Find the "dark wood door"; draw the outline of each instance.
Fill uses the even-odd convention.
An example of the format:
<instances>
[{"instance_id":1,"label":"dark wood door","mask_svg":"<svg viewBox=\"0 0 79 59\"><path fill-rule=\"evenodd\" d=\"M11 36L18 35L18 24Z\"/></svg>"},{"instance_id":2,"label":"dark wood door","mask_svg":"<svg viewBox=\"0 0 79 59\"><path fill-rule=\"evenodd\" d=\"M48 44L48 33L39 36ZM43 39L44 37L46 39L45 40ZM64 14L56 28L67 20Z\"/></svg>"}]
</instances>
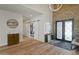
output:
<instances>
[{"instance_id":1,"label":"dark wood door","mask_svg":"<svg viewBox=\"0 0 79 59\"><path fill-rule=\"evenodd\" d=\"M8 34L8 46L16 44L20 43L19 42L19 34Z\"/></svg>"}]
</instances>

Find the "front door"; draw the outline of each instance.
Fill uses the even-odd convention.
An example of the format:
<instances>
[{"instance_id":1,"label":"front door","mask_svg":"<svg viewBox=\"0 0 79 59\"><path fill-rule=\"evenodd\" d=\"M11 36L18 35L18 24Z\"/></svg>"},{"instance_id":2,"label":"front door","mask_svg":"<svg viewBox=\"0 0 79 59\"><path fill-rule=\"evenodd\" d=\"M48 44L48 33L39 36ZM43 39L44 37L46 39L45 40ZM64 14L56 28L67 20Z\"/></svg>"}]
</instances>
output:
<instances>
[{"instance_id":1,"label":"front door","mask_svg":"<svg viewBox=\"0 0 79 59\"><path fill-rule=\"evenodd\" d=\"M60 40L67 41L71 42L72 40L73 27L73 20L66 20L62 21L57 21L56 24L56 39Z\"/></svg>"}]
</instances>

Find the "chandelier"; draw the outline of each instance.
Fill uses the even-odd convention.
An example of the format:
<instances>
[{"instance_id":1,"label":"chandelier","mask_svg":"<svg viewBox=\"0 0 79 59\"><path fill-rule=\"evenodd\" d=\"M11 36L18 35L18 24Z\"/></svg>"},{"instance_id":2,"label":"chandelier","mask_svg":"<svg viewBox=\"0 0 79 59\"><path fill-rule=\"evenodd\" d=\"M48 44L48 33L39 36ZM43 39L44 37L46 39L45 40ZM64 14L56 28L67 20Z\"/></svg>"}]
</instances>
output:
<instances>
[{"instance_id":1,"label":"chandelier","mask_svg":"<svg viewBox=\"0 0 79 59\"><path fill-rule=\"evenodd\" d=\"M64 4L49 4L49 8L52 12L56 12L56 11L60 10L63 5Z\"/></svg>"}]
</instances>

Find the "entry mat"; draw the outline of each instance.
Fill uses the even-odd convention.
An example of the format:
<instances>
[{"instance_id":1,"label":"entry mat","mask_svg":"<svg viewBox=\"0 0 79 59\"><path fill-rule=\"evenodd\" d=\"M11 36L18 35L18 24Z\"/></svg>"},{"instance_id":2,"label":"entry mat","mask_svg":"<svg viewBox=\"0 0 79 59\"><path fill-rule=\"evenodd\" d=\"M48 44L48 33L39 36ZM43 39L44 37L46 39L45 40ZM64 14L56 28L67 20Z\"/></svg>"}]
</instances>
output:
<instances>
[{"instance_id":1,"label":"entry mat","mask_svg":"<svg viewBox=\"0 0 79 59\"><path fill-rule=\"evenodd\" d=\"M70 42L66 42L57 40L53 40L49 43L52 44L58 47L71 51L69 50L73 50L71 49L72 45Z\"/></svg>"}]
</instances>

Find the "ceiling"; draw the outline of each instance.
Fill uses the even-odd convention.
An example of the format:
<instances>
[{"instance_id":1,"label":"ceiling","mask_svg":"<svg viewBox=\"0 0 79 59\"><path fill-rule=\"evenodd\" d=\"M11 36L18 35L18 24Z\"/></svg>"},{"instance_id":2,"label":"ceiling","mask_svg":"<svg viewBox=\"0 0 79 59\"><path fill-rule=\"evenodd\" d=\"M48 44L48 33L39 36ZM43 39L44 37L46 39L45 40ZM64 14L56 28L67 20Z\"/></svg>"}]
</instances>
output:
<instances>
[{"instance_id":1,"label":"ceiling","mask_svg":"<svg viewBox=\"0 0 79 59\"><path fill-rule=\"evenodd\" d=\"M22 14L23 16L29 19L33 18L37 16L41 15L41 13L31 9L20 4L0 4L0 8L1 10L5 10L18 13Z\"/></svg>"}]
</instances>

